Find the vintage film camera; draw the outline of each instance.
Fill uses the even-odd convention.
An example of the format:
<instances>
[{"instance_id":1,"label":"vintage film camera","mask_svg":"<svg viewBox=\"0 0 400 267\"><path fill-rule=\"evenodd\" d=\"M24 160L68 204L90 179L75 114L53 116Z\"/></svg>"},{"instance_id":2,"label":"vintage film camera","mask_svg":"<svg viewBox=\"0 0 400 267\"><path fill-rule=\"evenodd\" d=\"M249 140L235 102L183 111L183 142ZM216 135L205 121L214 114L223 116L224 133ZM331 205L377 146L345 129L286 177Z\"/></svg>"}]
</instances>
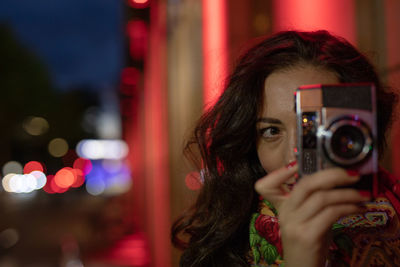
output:
<instances>
[{"instance_id":1,"label":"vintage film camera","mask_svg":"<svg viewBox=\"0 0 400 267\"><path fill-rule=\"evenodd\" d=\"M295 95L295 107L297 118L297 156L300 177L324 169L335 166L357 171L361 176L360 181L351 187L371 192L374 197L377 193L377 174L378 168L376 115L375 86L371 84L335 84L333 85L313 85L303 86L297 89Z\"/></svg>"}]
</instances>

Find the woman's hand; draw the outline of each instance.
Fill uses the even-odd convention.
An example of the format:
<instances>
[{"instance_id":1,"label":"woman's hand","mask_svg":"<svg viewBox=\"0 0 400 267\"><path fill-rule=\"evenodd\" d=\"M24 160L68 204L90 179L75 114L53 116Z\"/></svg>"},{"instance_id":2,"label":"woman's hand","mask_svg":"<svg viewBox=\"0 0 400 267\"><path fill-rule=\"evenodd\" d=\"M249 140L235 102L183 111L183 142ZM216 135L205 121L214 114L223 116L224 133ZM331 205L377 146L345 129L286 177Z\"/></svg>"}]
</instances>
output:
<instances>
[{"instance_id":1,"label":"woman's hand","mask_svg":"<svg viewBox=\"0 0 400 267\"><path fill-rule=\"evenodd\" d=\"M349 188L337 188L358 182L359 176L349 175L345 170L338 168L327 169L301 178L290 193L286 193L282 188L283 184L291 179L297 170L296 166L292 168L283 168L275 171L258 181L255 186L256 191L275 206L279 214L279 220L285 263L285 267L296 266L324 266L328 250L328 235L333 223L341 217L362 211L359 203L369 200L356 190Z\"/></svg>"}]
</instances>

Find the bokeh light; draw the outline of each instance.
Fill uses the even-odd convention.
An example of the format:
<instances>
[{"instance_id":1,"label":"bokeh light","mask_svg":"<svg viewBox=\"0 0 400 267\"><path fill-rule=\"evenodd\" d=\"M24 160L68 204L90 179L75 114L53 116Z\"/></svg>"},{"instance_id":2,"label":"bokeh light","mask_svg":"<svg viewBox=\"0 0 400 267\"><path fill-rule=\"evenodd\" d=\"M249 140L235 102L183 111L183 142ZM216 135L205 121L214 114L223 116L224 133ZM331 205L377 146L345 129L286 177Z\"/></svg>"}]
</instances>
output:
<instances>
[{"instance_id":1,"label":"bokeh light","mask_svg":"<svg viewBox=\"0 0 400 267\"><path fill-rule=\"evenodd\" d=\"M78 158L74 161L73 166L73 168L76 169L78 169L82 171L84 175L85 175L89 174L92 169L92 162L88 159L82 158Z\"/></svg>"},{"instance_id":2,"label":"bokeh light","mask_svg":"<svg viewBox=\"0 0 400 267\"><path fill-rule=\"evenodd\" d=\"M140 79L140 72L137 68L131 67L126 67L122 70L121 77L121 81L124 85L128 85L135 86L139 83ZM124 92L124 93L129 95L133 93L129 91Z\"/></svg>"},{"instance_id":3,"label":"bokeh light","mask_svg":"<svg viewBox=\"0 0 400 267\"><path fill-rule=\"evenodd\" d=\"M23 173L26 174L28 174L34 171L38 171L42 172L44 171L44 167L43 167L42 163L41 163L37 161L28 161L30 162L26 163L23 169Z\"/></svg>"},{"instance_id":4,"label":"bokeh light","mask_svg":"<svg viewBox=\"0 0 400 267\"><path fill-rule=\"evenodd\" d=\"M11 173L7 174L7 175L3 177L2 182L3 189L8 192L12 192L12 190L10 186L10 181L12 177L16 175L15 173Z\"/></svg>"},{"instance_id":5,"label":"bokeh light","mask_svg":"<svg viewBox=\"0 0 400 267\"><path fill-rule=\"evenodd\" d=\"M38 136L43 134L47 132L49 128L49 124L46 119L45 119L41 117L30 116L24 120L22 125L24 130L29 134L34 136Z\"/></svg>"},{"instance_id":6,"label":"bokeh light","mask_svg":"<svg viewBox=\"0 0 400 267\"><path fill-rule=\"evenodd\" d=\"M61 138L55 138L49 142L48 149L49 152L52 156L57 157L61 157L65 155L68 151L69 147L67 142L65 139Z\"/></svg>"},{"instance_id":7,"label":"bokeh light","mask_svg":"<svg viewBox=\"0 0 400 267\"><path fill-rule=\"evenodd\" d=\"M20 174L10 173L5 176L2 180L2 185L5 191L15 193L29 193L35 190L38 190L44 187L47 181L47 177L42 171L35 170L31 172L26 174Z\"/></svg>"},{"instance_id":8,"label":"bokeh light","mask_svg":"<svg viewBox=\"0 0 400 267\"><path fill-rule=\"evenodd\" d=\"M191 190L198 190L202 187L202 183L200 173L198 172L190 172L190 173L186 175L185 179L185 183L187 187Z\"/></svg>"},{"instance_id":9,"label":"bokeh light","mask_svg":"<svg viewBox=\"0 0 400 267\"><path fill-rule=\"evenodd\" d=\"M35 190L37 186L36 178L33 175L29 174L23 174L25 175L20 174L16 174L11 177L9 181L9 186L11 190L11 192L20 193L29 193Z\"/></svg>"},{"instance_id":10,"label":"bokeh light","mask_svg":"<svg viewBox=\"0 0 400 267\"><path fill-rule=\"evenodd\" d=\"M108 196L121 194L127 192L131 188L132 182L130 170L124 161L120 160L97 160L92 162L93 165L92 170L86 177L86 189L89 194L96 195L106 195Z\"/></svg>"},{"instance_id":11,"label":"bokeh light","mask_svg":"<svg viewBox=\"0 0 400 267\"><path fill-rule=\"evenodd\" d=\"M103 193L106 187L106 185L104 179L100 176L94 176L92 177L86 181L86 189L88 193L95 196L99 195Z\"/></svg>"},{"instance_id":12,"label":"bokeh light","mask_svg":"<svg viewBox=\"0 0 400 267\"><path fill-rule=\"evenodd\" d=\"M51 185L54 179L54 175L48 175L47 177L47 181L44 187L43 186L43 190L47 193L52 194L56 193L52 188L52 186Z\"/></svg>"},{"instance_id":13,"label":"bokeh light","mask_svg":"<svg viewBox=\"0 0 400 267\"><path fill-rule=\"evenodd\" d=\"M115 263L119 266L150 266L151 257L150 252L149 246L145 237L143 233L138 232L134 234L126 236L122 239L118 240L111 249L109 249L105 256L116 260Z\"/></svg>"},{"instance_id":14,"label":"bokeh light","mask_svg":"<svg viewBox=\"0 0 400 267\"><path fill-rule=\"evenodd\" d=\"M64 188L57 185L56 181L55 183L55 177L57 176L54 176L52 180L51 178L50 185L50 187L53 192L56 193L62 193L66 192L69 188L69 187Z\"/></svg>"},{"instance_id":15,"label":"bokeh light","mask_svg":"<svg viewBox=\"0 0 400 267\"><path fill-rule=\"evenodd\" d=\"M10 173L18 174L22 174L23 173L23 169L22 164L16 161L10 161L4 164L2 169L3 175L6 175Z\"/></svg>"},{"instance_id":16,"label":"bokeh light","mask_svg":"<svg viewBox=\"0 0 400 267\"><path fill-rule=\"evenodd\" d=\"M19 234L17 230L13 228L8 228L0 232L0 246L2 249L6 249L10 248L16 244L19 240Z\"/></svg>"},{"instance_id":17,"label":"bokeh light","mask_svg":"<svg viewBox=\"0 0 400 267\"><path fill-rule=\"evenodd\" d=\"M76 150L79 156L84 158L93 160L104 159L121 159L125 158L128 154L129 150L127 145L125 141L121 140L105 140L87 139L80 141L77 145Z\"/></svg>"},{"instance_id":18,"label":"bokeh light","mask_svg":"<svg viewBox=\"0 0 400 267\"><path fill-rule=\"evenodd\" d=\"M36 178L36 188L34 189L38 190L44 187L47 181L47 177L46 176L43 172L37 171L33 171L29 174Z\"/></svg>"},{"instance_id":19,"label":"bokeh light","mask_svg":"<svg viewBox=\"0 0 400 267\"><path fill-rule=\"evenodd\" d=\"M80 169L74 169L76 168L70 170L74 173L75 178L75 182L70 187L77 188L81 186L82 186L85 181L85 176L82 170Z\"/></svg>"},{"instance_id":20,"label":"bokeh light","mask_svg":"<svg viewBox=\"0 0 400 267\"><path fill-rule=\"evenodd\" d=\"M150 0L127 0L129 5L134 8L145 8L149 6L149 4Z\"/></svg>"},{"instance_id":21,"label":"bokeh light","mask_svg":"<svg viewBox=\"0 0 400 267\"><path fill-rule=\"evenodd\" d=\"M128 22L127 27L127 34L130 39L129 45L129 49L130 55L133 59L139 60L144 58L147 52L148 42L148 27L145 21L141 20L133 20Z\"/></svg>"},{"instance_id":22,"label":"bokeh light","mask_svg":"<svg viewBox=\"0 0 400 267\"><path fill-rule=\"evenodd\" d=\"M63 168L56 173L54 179L55 184L60 188L68 188L75 183L77 179L76 177L76 173L72 171L72 168L66 167L64 168Z\"/></svg>"}]
</instances>

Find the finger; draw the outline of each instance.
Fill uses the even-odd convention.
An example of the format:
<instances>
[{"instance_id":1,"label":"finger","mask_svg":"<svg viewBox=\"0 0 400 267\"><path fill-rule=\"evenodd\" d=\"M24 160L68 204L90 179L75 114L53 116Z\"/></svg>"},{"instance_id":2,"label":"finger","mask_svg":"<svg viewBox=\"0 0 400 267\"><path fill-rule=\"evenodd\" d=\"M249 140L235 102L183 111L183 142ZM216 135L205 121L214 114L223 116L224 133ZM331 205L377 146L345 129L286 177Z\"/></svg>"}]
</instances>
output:
<instances>
[{"instance_id":1,"label":"finger","mask_svg":"<svg viewBox=\"0 0 400 267\"><path fill-rule=\"evenodd\" d=\"M318 215L313 217L309 222L308 226L311 227L308 229L314 229L310 233L321 236L331 229L332 225L342 217L362 212L363 208L356 204L340 204L338 205L332 205L327 207L321 211Z\"/></svg>"},{"instance_id":2,"label":"finger","mask_svg":"<svg viewBox=\"0 0 400 267\"><path fill-rule=\"evenodd\" d=\"M331 190L318 191L309 196L304 202L297 210L297 218L300 222L309 220L314 217L321 212L327 207L334 205L349 204L358 204L362 202L367 201L369 198L362 195L357 190L351 189L335 189Z\"/></svg>"},{"instance_id":3,"label":"finger","mask_svg":"<svg viewBox=\"0 0 400 267\"><path fill-rule=\"evenodd\" d=\"M255 189L259 194L263 195L271 191L271 189L277 189L281 190L281 187L283 183L292 178L297 173L298 169L297 163L296 165L283 167L272 172L260 179L255 183Z\"/></svg>"},{"instance_id":4,"label":"finger","mask_svg":"<svg viewBox=\"0 0 400 267\"><path fill-rule=\"evenodd\" d=\"M291 194L292 195L289 200L290 204L289 206L294 210L298 208L313 192L321 190L327 190L342 186L353 184L359 180L359 176L355 175L351 175L347 173L344 169L338 168L333 168L329 169L323 170L308 176L301 178L295 187Z\"/></svg>"}]
</instances>

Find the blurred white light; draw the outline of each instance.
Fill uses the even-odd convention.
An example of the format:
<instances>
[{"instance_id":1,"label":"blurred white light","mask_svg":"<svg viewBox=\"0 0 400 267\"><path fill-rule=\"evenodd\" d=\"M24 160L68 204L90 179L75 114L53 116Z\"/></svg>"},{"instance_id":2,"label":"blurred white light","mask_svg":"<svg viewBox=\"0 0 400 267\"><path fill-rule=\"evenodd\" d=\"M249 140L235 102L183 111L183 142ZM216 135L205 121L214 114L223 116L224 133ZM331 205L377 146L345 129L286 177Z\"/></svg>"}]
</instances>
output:
<instances>
[{"instance_id":1,"label":"blurred white light","mask_svg":"<svg viewBox=\"0 0 400 267\"><path fill-rule=\"evenodd\" d=\"M25 193L29 193L35 190L36 190L37 186L37 179L31 174L25 174L24 181L26 184L27 189L26 189Z\"/></svg>"},{"instance_id":2,"label":"blurred white light","mask_svg":"<svg viewBox=\"0 0 400 267\"><path fill-rule=\"evenodd\" d=\"M6 185L10 191L8 192L21 193L29 193L35 190L37 186L37 182L35 176L34 176L30 174L23 174L25 175L19 174L15 174L10 177L8 181L8 185ZM5 189L4 185L3 186Z\"/></svg>"},{"instance_id":3,"label":"blurred white light","mask_svg":"<svg viewBox=\"0 0 400 267\"><path fill-rule=\"evenodd\" d=\"M23 168L22 164L16 161L10 161L4 164L2 169L3 175L6 175L10 173L18 174L22 174L23 172Z\"/></svg>"},{"instance_id":4,"label":"blurred white light","mask_svg":"<svg viewBox=\"0 0 400 267\"><path fill-rule=\"evenodd\" d=\"M9 181L9 187L11 188L11 192L20 193L25 190L24 183L23 184L23 179L24 175L19 174L15 174L17 175L12 176Z\"/></svg>"},{"instance_id":5,"label":"blurred white light","mask_svg":"<svg viewBox=\"0 0 400 267\"><path fill-rule=\"evenodd\" d=\"M88 139L80 141L77 145L76 150L79 156L85 158L93 160L102 159L121 159L125 158L128 154L129 150L127 144L122 140L101 140Z\"/></svg>"},{"instance_id":6,"label":"blurred white light","mask_svg":"<svg viewBox=\"0 0 400 267\"><path fill-rule=\"evenodd\" d=\"M119 138L121 135L121 125L120 116L118 113L114 112L101 112L97 122L97 127L99 134L100 138Z\"/></svg>"},{"instance_id":7,"label":"blurred white light","mask_svg":"<svg viewBox=\"0 0 400 267\"><path fill-rule=\"evenodd\" d=\"M10 186L10 181L12 177L16 175L15 173L10 173L6 175L2 180L2 185L5 191L10 192L12 192L12 190Z\"/></svg>"},{"instance_id":8,"label":"blurred white light","mask_svg":"<svg viewBox=\"0 0 400 267\"><path fill-rule=\"evenodd\" d=\"M39 171L34 171L29 174L36 178L36 185L35 189L38 190L44 187L47 181L47 177L46 176L43 172Z\"/></svg>"}]
</instances>

